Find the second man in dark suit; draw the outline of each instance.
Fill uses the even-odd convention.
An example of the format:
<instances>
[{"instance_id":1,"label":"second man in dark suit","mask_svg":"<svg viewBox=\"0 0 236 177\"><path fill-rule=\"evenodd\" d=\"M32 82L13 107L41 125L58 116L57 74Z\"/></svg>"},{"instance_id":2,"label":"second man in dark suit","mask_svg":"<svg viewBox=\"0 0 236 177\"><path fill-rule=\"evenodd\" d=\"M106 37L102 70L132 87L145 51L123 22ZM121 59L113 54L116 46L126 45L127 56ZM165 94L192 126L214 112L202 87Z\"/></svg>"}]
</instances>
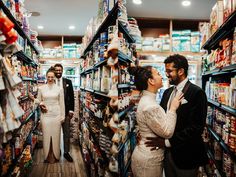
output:
<instances>
[{"instance_id":1,"label":"second man in dark suit","mask_svg":"<svg viewBox=\"0 0 236 177\"><path fill-rule=\"evenodd\" d=\"M147 138L149 141L145 144L154 148L157 147L166 147L166 150L164 162L164 169L166 177L197 177L198 167L206 163L207 157L203 141L201 136L204 128L207 112L207 99L205 93L202 89L195 85L190 82L187 77L188 69L188 63L187 59L183 56L177 54L168 57L164 62L165 63L166 75L169 79L169 83L174 86L167 89L164 93L160 104L166 112L168 110L168 106L173 96L177 92L183 92L185 98L182 102L181 106L176 110L177 116L177 121L175 130L173 135L170 139L156 138Z\"/></svg>"},{"instance_id":2,"label":"second man in dark suit","mask_svg":"<svg viewBox=\"0 0 236 177\"><path fill-rule=\"evenodd\" d=\"M67 161L72 162L73 162L73 160L69 153L70 149L70 121L73 116L74 112L74 95L73 86L71 80L67 79L62 77L63 70L63 66L60 64L55 64L54 66L55 68L56 84L63 89L64 93L65 111L65 120L63 124L62 125L63 131L64 149L64 157Z\"/></svg>"}]
</instances>

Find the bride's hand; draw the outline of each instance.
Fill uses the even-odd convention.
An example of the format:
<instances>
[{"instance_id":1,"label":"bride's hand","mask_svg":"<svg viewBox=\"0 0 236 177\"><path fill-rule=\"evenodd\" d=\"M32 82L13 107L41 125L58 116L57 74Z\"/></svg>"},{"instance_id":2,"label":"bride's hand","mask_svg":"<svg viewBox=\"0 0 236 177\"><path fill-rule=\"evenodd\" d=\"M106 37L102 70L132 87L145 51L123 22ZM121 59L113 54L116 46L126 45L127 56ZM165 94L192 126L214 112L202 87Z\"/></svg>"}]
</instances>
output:
<instances>
[{"instance_id":1,"label":"bride's hand","mask_svg":"<svg viewBox=\"0 0 236 177\"><path fill-rule=\"evenodd\" d=\"M42 105L41 103L40 108L42 112L43 113L47 113L48 110L47 109L45 105L43 103Z\"/></svg>"},{"instance_id":2,"label":"bride's hand","mask_svg":"<svg viewBox=\"0 0 236 177\"><path fill-rule=\"evenodd\" d=\"M170 110L175 111L177 110L180 105L181 101L184 99L184 94L181 92L177 92L176 96L174 97L172 101L170 106Z\"/></svg>"}]
</instances>

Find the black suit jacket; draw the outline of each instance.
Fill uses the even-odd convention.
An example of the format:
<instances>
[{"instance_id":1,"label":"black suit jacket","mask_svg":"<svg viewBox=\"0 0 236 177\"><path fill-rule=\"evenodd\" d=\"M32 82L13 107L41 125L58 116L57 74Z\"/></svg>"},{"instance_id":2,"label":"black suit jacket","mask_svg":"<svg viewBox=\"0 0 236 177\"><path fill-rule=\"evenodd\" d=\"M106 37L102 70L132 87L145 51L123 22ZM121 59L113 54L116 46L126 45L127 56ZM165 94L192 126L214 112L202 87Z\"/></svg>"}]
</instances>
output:
<instances>
[{"instance_id":1,"label":"black suit jacket","mask_svg":"<svg viewBox=\"0 0 236 177\"><path fill-rule=\"evenodd\" d=\"M173 136L169 139L171 146L170 150L174 161L177 166L181 169L192 169L205 164L207 161L207 157L205 148L204 143L201 136L204 128L207 114L207 100L205 92L202 89L188 81L188 87L184 95L184 96L188 103L180 105L180 106L177 110L177 121L175 130ZM164 92L160 105L161 105L166 112L167 109L167 104L170 96L173 90L173 86Z\"/></svg>"},{"instance_id":2,"label":"black suit jacket","mask_svg":"<svg viewBox=\"0 0 236 177\"><path fill-rule=\"evenodd\" d=\"M65 108L65 112L66 118L70 110L74 111L74 95L73 86L71 80L67 79L68 78L63 78L63 86L64 94Z\"/></svg>"}]
</instances>

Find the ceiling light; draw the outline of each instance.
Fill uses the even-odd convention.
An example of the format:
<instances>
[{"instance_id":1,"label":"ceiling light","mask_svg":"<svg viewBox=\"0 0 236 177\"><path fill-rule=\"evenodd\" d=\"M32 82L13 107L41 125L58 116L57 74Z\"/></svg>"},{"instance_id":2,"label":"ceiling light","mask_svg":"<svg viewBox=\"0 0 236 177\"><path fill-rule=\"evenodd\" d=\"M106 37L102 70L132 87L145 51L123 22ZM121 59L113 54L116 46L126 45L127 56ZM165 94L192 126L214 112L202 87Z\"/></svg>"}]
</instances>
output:
<instances>
[{"instance_id":1,"label":"ceiling light","mask_svg":"<svg viewBox=\"0 0 236 177\"><path fill-rule=\"evenodd\" d=\"M76 27L72 25L70 26L69 27L70 30L74 30L75 28Z\"/></svg>"},{"instance_id":2,"label":"ceiling light","mask_svg":"<svg viewBox=\"0 0 236 177\"><path fill-rule=\"evenodd\" d=\"M44 26L40 25L38 25L37 28L40 29L44 29Z\"/></svg>"},{"instance_id":3,"label":"ceiling light","mask_svg":"<svg viewBox=\"0 0 236 177\"><path fill-rule=\"evenodd\" d=\"M142 0L133 0L133 3L138 5L142 4Z\"/></svg>"},{"instance_id":4,"label":"ceiling light","mask_svg":"<svg viewBox=\"0 0 236 177\"><path fill-rule=\"evenodd\" d=\"M182 1L182 5L185 6L190 6L191 5L191 1L187 0L183 0L185 1Z\"/></svg>"}]
</instances>

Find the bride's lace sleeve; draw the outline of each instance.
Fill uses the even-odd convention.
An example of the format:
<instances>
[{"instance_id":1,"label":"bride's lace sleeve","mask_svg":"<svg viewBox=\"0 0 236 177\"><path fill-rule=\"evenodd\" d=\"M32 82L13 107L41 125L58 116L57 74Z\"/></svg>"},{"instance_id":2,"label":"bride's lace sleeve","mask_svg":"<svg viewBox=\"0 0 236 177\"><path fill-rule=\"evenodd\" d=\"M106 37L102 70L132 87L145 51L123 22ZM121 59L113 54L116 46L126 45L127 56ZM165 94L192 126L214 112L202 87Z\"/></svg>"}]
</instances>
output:
<instances>
[{"instance_id":1,"label":"bride's lace sleeve","mask_svg":"<svg viewBox=\"0 0 236 177\"><path fill-rule=\"evenodd\" d=\"M62 122L65 118L65 106L64 97L64 93L63 89L60 89L59 99L60 107L60 113L62 120Z\"/></svg>"},{"instance_id":2,"label":"bride's lace sleeve","mask_svg":"<svg viewBox=\"0 0 236 177\"><path fill-rule=\"evenodd\" d=\"M161 137L166 138L170 138L173 134L175 128L177 116L175 112L169 111L166 114L165 111L159 106L152 106L150 107L149 107L143 111L145 117L143 118L145 119L148 126L155 134Z\"/></svg>"}]
</instances>

